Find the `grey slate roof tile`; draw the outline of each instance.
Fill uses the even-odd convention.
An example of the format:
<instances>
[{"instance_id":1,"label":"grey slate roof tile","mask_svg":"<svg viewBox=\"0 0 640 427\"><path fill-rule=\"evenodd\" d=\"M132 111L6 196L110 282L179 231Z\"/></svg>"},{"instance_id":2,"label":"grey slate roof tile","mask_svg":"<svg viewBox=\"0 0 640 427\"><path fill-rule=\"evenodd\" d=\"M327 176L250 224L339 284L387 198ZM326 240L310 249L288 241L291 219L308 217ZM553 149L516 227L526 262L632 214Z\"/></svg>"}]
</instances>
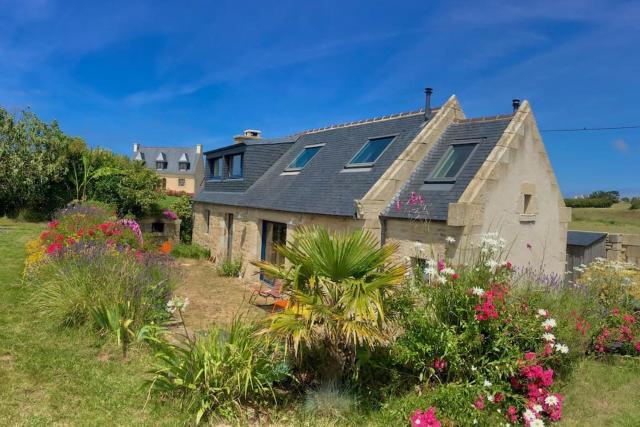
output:
<instances>
[{"instance_id":1,"label":"grey slate roof tile","mask_svg":"<svg viewBox=\"0 0 640 427\"><path fill-rule=\"evenodd\" d=\"M588 247L599 241L607 236L607 233L592 232L574 231L567 231L567 245L576 246Z\"/></svg>"},{"instance_id":2,"label":"grey slate roof tile","mask_svg":"<svg viewBox=\"0 0 640 427\"><path fill-rule=\"evenodd\" d=\"M448 204L457 202L462 194L502 135L510 122L512 116L505 116L491 120L480 120L470 119L451 124L445 131L429 154L423 159L411 176L384 212L383 216L397 218L446 221L448 216ZM425 186L425 182L452 143L466 140L479 140L478 146L460 172L453 184L444 189L440 189L432 185ZM407 203L413 192L425 199L425 204L421 206L411 205ZM396 203L399 199L401 205L398 211Z\"/></svg>"},{"instance_id":3,"label":"grey slate roof tile","mask_svg":"<svg viewBox=\"0 0 640 427\"><path fill-rule=\"evenodd\" d=\"M194 200L199 201L284 211L345 216L353 216L355 212L355 200L362 198L392 163L415 137L425 124L423 112L416 112L383 120L361 122L346 126L336 126L299 134L295 142L276 159L267 156L268 151L262 153L262 160L257 156L255 161L271 166L240 197L219 186L209 185ZM396 137L370 169L349 169L344 167L370 138L395 135ZM307 145L325 144L305 167L297 175L282 175L287 167ZM262 146L257 140L254 144L246 147L248 160L249 150ZM225 149L219 149L215 154L226 153ZM244 169L248 174L250 165L248 162ZM225 148L232 151L234 146Z\"/></svg>"},{"instance_id":4,"label":"grey slate roof tile","mask_svg":"<svg viewBox=\"0 0 640 427\"><path fill-rule=\"evenodd\" d=\"M141 146L139 152L137 153L133 153L132 158L135 160L139 160L138 153L140 152L145 163L146 167L152 170L156 171L156 159L164 157L168 168L159 172L182 175L193 175L195 172L197 155L196 147L149 147ZM185 171L180 171L178 163L180 158L185 153L190 162L190 168Z\"/></svg>"}]
</instances>

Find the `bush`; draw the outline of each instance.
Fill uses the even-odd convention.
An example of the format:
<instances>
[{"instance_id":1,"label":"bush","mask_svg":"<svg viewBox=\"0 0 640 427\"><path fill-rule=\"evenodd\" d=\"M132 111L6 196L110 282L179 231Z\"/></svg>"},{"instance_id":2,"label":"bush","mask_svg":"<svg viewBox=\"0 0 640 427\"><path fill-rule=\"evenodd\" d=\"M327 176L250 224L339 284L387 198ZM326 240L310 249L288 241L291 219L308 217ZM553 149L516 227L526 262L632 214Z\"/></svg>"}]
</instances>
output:
<instances>
[{"instance_id":1,"label":"bush","mask_svg":"<svg viewBox=\"0 0 640 427\"><path fill-rule=\"evenodd\" d=\"M640 197L635 197L630 200L631 206L630 204L630 208L631 210L635 210L640 209Z\"/></svg>"},{"instance_id":2,"label":"bush","mask_svg":"<svg viewBox=\"0 0 640 427\"><path fill-rule=\"evenodd\" d=\"M211 415L226 419L236 419L240 417L245 405L256 408L275 400L273 384L287 377L288 369L276 347L262 335L257 335L258 325L251 323L243 323L240 318L236 317L228 330L216 328L210 330L207 334L197 336L194 340L185 336L184 342L176 344L163 340L155 340L154 344L157 367L152 371L153 377L148 383L152 392L165 396L176 397L182 401L186 408L196 414L196 424L204 417Z\"/></svg>"},{"instance_id":3,"label":"bush","mask_svg":"<svg viewBox=\"0 0 640 427\"><path fill-rule=\"evenodd\" d=\"M335 384L326 384L315 390L307 391L304 401L303 409L306 416L312 419L324 418L334 421L340 421L345 419L356 407L356 401L353 396L344 391L339 389Z\"/></svg>"},{"instance_id":4,"label":"bush","mask_svg":"<svg viewBox=\"0 0 640 427\"><path fill-rule=\"evenodd\" d=\"M174 246L170 254L175 257L187 258L198 259L210 259L210 250L202 247L196 244L178 244Z\"/></svg>"},{"instance_id":5,"label":"bush","mask_svg":"<svg viewBox=\"0 0 640 427\"><path fill-rule=\"evenodd\" d=\"M611 207L614 203L611 199L603 198L576 198L574 199L565 199L565 206L573 208L607 208Z\"/></svg>"},{"instance_id":6,"label":"bush","mask_svg":"<svg viewBox=\"0 0 640 427\"><path fill-rule=\"evenodd\" d=\"M218 275L228 277L240 277L242 270L243 262L242 258L237 258L233 259L226 259L221 263L217 269Z\"/></svg>"},{"instance_id":7,"label":"bush","mask_svg":"<svg viewBox=\"0 0 640 427\"><path fill-rule=\"evenodd\" d=\"M188 244L192 243L193 223L193 202L190 196L186 195L183 195L171 205L171 208L181 220L180 235L180 239L183 243Z\"/></svg>"}]
</instances>

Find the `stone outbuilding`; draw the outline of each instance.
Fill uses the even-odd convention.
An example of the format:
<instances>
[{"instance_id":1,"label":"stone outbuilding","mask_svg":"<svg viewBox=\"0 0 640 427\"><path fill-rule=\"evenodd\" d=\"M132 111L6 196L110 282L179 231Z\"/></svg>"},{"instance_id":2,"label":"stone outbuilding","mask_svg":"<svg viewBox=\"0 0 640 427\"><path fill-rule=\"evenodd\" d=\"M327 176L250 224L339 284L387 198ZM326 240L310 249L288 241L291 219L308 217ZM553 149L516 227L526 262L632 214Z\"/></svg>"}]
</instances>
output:
<instances>
[{"instance_id":1,"label":"stone outbuilding","mask_svg":"<svg viewBox=\"0 0 640 427\"><path fill-rule=\"evenodd\" d=\"M398 257L443 257L447 237L453 237L457 243L448 245L448 251L459 260L466 259L483 233L498 233L506 242L507 256L515 266L539 268L562 275L565 270L567 224L570 219L570 209L566 208L529 104L514 101L512 114L467 119L454 95L440 108L431 110L428 91L426 109L304 131L285 138L262 138L259 131L248 130L229 146L206 152L205 185L194 197L194 242L209 248L214 259L243 258L247 280L259 273L249 262L255 258L282 263L272 246L291 239L301 225L321 225L333 230L368 229L380 243L389 242L399 245Z\"/></svg>"}]
</instances>

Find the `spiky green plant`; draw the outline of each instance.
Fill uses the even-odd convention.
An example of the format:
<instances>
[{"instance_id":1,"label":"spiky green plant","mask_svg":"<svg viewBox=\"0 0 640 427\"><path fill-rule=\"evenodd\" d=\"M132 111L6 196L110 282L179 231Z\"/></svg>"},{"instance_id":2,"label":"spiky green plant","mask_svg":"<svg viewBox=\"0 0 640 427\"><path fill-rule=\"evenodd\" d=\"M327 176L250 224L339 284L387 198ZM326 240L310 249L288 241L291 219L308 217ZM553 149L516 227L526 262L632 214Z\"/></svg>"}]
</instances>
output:
<instances>
[{"instance_id":1,"label":"spiky green plant","mask_svg":"<svg viewBox=\"0 0 640 427\"><path fill-rule=\"evenodd\" d=\"M371 234L360 229L349 233L331 233L321 227L299 228L291 245L276 246L276 250L289 261L286 267L263 262L253 262L265 272L284 281L283 290L290 292L290 302L287 308L270 319L268 331L286 342L287 350L302 363L307 356L314 359L313 363L305 363L323 380L335 381L355 366L358 348L371 347L385 343L388 337L388 325L385 318L385 304L390 290L401 283L405 273L405 266L391 263L391 258L397 248L392 245L378 246Z\"/></svg>"}]
</instances>

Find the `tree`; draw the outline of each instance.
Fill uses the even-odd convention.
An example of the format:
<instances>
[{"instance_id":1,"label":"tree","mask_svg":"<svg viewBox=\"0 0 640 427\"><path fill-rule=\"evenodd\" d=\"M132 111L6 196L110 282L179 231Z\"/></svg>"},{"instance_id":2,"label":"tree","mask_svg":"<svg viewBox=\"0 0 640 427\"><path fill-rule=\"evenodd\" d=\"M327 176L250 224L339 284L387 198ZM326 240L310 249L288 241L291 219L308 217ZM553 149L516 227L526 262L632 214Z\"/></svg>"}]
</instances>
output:
<instances>
[{"instance_id":1,"label":"tree","mask_svg":"<svg viewBox=\"0 0 640 427\"><path fill-rule=\"evenodd\" d=\"M171 208L181 220L180 233L180 240L186 244L191 244L192 240L193 222L193 202L191 197L185 194L171 204Z\"/></svg>"},{"instance_id":2,"label":"tree","mask_svg":"<svg viewBox=\"0 0 640 427\"><path fill-rule=\"evenodd\" d=\"M397 247L389 245L378 247L369 232L358 230L347 234L331 233L322 228L302 228L297 231L294 241L289 245L274 248L291 264L287 268L261 261L252 263L265 272L283 281L283 288L290 292L290 302L287 309L271 317L268 332L285 340L288 352L298 360L300 365L315 371L323 381L334 381L342 377L355 366L359 348L369 348L386 343L388 336L385 308L388 292L403 280L405 272L404 266L391 264L390 259Z\"/></svg>"},{"instance_id":3,"label":"tree","mask_svg":"<svg viewBox=\"0 0 640 427\"><path fill-rule=\"evenodd\" d=\"M612 204L620 202L620 193L617 191L595 191L589 195L589 198L594 199L605 199L611 202Z\"/></svg>"}]
</instances>

